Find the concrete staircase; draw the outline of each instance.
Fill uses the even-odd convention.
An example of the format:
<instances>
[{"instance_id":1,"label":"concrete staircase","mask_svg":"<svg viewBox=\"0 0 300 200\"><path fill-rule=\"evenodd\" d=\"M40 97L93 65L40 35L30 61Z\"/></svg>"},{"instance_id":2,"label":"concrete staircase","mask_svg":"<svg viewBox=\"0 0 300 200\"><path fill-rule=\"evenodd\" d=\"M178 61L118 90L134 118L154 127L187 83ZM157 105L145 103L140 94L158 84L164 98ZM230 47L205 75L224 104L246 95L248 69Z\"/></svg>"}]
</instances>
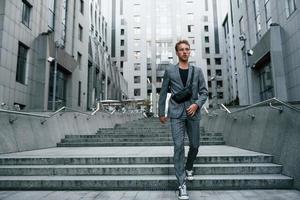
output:
<instances>
[{"instance_id":1,"label":"concrete staircase","mask_svg":"<svg viewBox=\"0 0 300 200\"><path fill-rule=\"evenodd\" d=\"M155 119L145 119L117 126L113 129L100 129L96 135L69 135L57 145L62 147L0 155L0 189L47 190L166 190L173 190L177 187L173 165L173 148L168 124L162 125ZM272 155L258 153L224 145L222 134L218 133L205 133L202 127L201 132L202 142L194 169L196 175L194 181L188 183L188 189L237 189L264 188L275 189L292 187L293 179L281 174L282 166L272 163Z\"/></svg>"},{"instance_id":2,"label":"concrete staircase","mask_svg":"<svg viewBox=\"0 0 300 200\"><path fill-rule=\"evenodd\" d=\"M114 128L100 129L96 135L68 135L57 144L58 147L63 147L102 146L172 146L173 142L169 123L163 124L160 123L157 118L147 120L147 122L140 120L126 124L117 124ZM221 133L204 133L203 127L201 127L200 130L201 137L200 141L200 145L220 145L225 144ZM186 145L188 145L188 140L186 136Z\"/></svg>"}]
</instances>

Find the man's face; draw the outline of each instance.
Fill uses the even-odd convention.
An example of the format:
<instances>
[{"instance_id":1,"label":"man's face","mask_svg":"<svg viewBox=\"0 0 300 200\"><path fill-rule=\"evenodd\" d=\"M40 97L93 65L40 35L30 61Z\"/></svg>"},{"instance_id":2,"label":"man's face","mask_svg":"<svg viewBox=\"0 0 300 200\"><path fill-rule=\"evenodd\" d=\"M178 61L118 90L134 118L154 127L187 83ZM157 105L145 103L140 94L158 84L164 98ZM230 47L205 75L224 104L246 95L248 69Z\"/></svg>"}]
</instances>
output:
<instances>
[{"instance_id":1,"label":"man's face","mask_svg":"<svg viewBox=\"0 0 300 200\"><path fill-rule=\"evenodd\" d=\"M178 57L180 61L186 61L184 62L188 61L190 54L190 47L187 45L183 43L182 43L178 46L176 54Z\"/></svg>"}]
</instances>

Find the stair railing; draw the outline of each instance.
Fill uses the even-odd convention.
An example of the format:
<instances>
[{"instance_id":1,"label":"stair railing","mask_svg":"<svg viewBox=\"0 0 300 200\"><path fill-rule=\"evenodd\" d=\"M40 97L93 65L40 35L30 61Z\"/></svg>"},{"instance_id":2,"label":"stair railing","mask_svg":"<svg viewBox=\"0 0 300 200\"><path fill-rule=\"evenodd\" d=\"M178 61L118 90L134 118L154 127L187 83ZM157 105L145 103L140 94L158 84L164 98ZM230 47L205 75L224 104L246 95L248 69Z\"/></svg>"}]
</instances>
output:
<instances>
[{"instance_id":1,"label":"stair railing","mask_svg":"<svg viewBox=\"0 0 300 200\"><path fill-rule=\"evenodd\" d=\"M274 102L275 102L282 105L283 106L287 107L295 111L300 113L300 109L290 104L280 100L274 97L273 98L263 101L250 105L240 109L234 111L230 111L224 104L221 104L221 106L222 110L223 110L229 114L232 114L244 111L252 108L255 107L262 105L267 104L271 107L269 108L275 109L279 111L279 113L282 113L283 111L283 107L277 107L272 104ZM253 120L255 117L255 115L249 115Z\"/></svg>"},{"instance_id":2,"label":"stair railing","mask_svg":"<svg viewBox=\"0 0 300 200\"><path fill-rule=\"evenodd\" d=\"M0 109L0 112L11 114L21 115L33 117L43 118L45 119L41 121L41 124L44 124L47 120L60 113L60 117L61 116L63 115L62 111L69 110L74 112L77 113L88 116L87 119L88 120L97 113L100 109L100 103L97 103L97 107L96 110L91 113L82 112L82 111L71 108L64 106L60 108L53 113L49 115L32 113L28 112L16 111L5 109ZM15 117L14 119L9 118L9 123L12 124L19 118ZM77 116L78 115L74 114L74 118L77 118Z\"/></svg>"}]
</instances>

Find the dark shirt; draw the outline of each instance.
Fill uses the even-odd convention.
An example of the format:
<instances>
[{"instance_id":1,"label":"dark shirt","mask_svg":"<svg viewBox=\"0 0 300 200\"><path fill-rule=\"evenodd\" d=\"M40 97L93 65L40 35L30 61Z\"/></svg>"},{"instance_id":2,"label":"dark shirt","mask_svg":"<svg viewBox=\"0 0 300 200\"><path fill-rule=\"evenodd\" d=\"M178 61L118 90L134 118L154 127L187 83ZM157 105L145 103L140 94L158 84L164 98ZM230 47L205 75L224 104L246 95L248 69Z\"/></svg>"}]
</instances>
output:
<instances>
[{"instance_id":1,"label":"dark shirt","mask_svg":"<svg viewBox=\"0 0 300 200\"><path fill-rule=\"evenodd\" d=\"M186 86L186 84L188 76L188 71L190 70L186 69L183 69L179 68L180 76L183 84L185 88Z\"/></svg>"}]
</instances>

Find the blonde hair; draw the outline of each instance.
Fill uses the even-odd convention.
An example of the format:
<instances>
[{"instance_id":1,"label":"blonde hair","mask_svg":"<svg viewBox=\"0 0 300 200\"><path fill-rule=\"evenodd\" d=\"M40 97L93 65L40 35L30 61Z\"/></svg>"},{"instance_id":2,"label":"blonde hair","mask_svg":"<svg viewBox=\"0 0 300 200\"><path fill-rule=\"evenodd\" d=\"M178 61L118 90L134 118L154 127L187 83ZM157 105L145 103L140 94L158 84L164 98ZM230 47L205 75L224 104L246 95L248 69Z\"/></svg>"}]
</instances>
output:
<instances>
[{"instance_id":1,"label":"blonde hair","mask_svg":"<svg viewBox=\"0 0 300 200\"><path fill-rule=\"evenodd\" d=\"M188 41L186 40L180 40L176 43L175 47L176 53L178 50L178 48L180 44L185 44L189 46L190 48L190 45Z\"/></svg>"}]
</instances>

